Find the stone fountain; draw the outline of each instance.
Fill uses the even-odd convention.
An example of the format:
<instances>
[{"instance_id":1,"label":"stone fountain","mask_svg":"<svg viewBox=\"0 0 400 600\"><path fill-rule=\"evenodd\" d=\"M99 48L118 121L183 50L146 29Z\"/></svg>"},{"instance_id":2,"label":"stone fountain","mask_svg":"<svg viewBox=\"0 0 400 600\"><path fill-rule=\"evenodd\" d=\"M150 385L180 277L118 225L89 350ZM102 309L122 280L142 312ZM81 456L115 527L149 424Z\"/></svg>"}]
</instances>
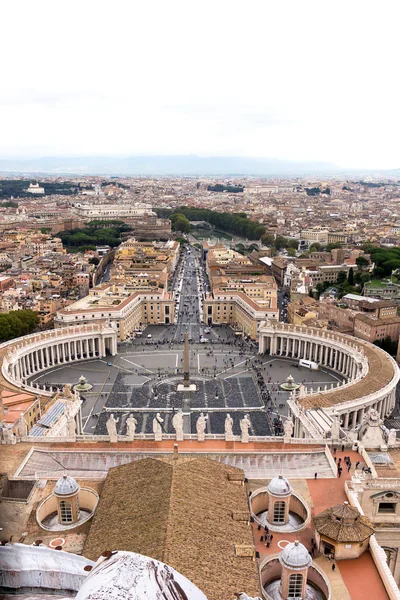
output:
<instances>
[{"instance_id":1,"label":"stone fountain","mask_svg":"<svg viewBox=\"0 0 400 600\"><path fill-rule=\"evenodd\" d=\"M87 379L82 375L79 379L79 383L75 385L74 386L74 391L78 391L80 393L84 393L89 391L94 387L89 383L88 383Z\"/></svg>"}]
</instances>

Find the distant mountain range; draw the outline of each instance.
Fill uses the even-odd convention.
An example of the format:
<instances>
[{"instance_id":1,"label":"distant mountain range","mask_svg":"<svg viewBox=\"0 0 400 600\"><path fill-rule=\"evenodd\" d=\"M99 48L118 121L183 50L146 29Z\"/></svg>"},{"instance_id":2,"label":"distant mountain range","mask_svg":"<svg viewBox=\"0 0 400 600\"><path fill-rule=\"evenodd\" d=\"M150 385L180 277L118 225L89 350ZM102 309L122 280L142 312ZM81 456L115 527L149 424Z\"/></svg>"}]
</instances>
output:
<instances>
[{"instance_id":1,"label":"distant mountain range","mask_svg":"<svg viewBox=\"0 0 400 600\"><path fill-rule=\"evenodd\" d=\"M329 163L283 161L285 160L238 157L202 157L194 155L110 157L105 156L71 157L47 157L31 159L0 159L0 172L11 174L83 175L128 176L175 176L256 176L270 178L278 177L317 176L353 175L370 173L391 176L400 176L400 169L393 169L389 171L345 170Z\"/></svg>"}]
</instances>

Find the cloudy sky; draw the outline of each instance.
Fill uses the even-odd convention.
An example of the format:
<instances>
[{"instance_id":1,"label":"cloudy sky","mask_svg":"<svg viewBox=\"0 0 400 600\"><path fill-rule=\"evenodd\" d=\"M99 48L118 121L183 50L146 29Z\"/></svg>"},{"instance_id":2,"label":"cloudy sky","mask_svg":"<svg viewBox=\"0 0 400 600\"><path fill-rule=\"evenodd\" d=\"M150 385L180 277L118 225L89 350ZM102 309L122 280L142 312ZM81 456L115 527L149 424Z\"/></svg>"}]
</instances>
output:
<instances>
[{"instance_id":1,"label":"cloudy sky","mask_svg":"<svg viewBox=\"0 0 400 600\"><path fill-rule=\"evenodd\" d=\"M0 104L0 158L66 155L200 154L205 156L234 155L331 162L343 167L388 168L400 167L400 83L399 0L164 0L69 0L65 2L42 0L2 0L0 4L1 35Z\"/></svg>"}]
</instances>

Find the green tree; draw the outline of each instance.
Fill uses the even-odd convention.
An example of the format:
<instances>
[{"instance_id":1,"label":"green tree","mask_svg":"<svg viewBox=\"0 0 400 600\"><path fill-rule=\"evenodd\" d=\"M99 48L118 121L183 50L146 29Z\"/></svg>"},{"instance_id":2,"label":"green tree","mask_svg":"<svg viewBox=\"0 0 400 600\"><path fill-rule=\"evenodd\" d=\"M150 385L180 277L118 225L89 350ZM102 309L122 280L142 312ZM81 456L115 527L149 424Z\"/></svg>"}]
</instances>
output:
<instances>
[{"instance_id":1,"label":"green tree","mask_svg":"<svg viewBox=\"0 0 400 600\"><path fill-rule=\"evenodd\" d=\"M310 248L310 252L318 252L322 250L323 248L323 247L320 243L316 242L314 242Z\"/></svg>"},{"instance_id":2,"label":"green tree","mask_svg":"<svg viewBox=\"0 0 400 600\"><path fill-rule=\"evenodd\" d=\"M190 223L188 219L182 214L178 214L173 216L175 217L172 222L173 224L173 228L175 231L179 231L183 233L189 233L190 231Z\"/></svg>"},{"instance_id":3,"label":"green tree","mask_svg":"<svg viewBox=\"0 0 400 600\"><path fill-rule=\"evenodd\" d=\"M36 312L29 310L22 310L18 311L11 311L8 313L0 314L0 341L5 341L28 334L35 329L39 322L39 319Z\"/></svg>"},{"instance_id":4,"label":"green tree","mask_svg":"<svg viewBox=\"0 0 400 600\"><path fill-rule=\"evenodd\" d=\"M348 280L349 285L353 286L354 284L354 272L352 266L349 270L348 275L347 282Z\"/></svg>"},{"instance_id":5,"label":"green tree","mask_svg":"<svg viewBox=\"0 0 400 600\"><path fill-rule=\"evenodd\" d=\"M296 255L296 250L293 248L289 247L288 250L288 256L293 257L297 256Z\"/></svg>"},{"instance_id":6,"label":"green tree","mask_svg":"<svg viewBox=\"0 0 400 600\"><path fill-rule=\"evenodd\" d=\"M331 243L327 244L326 249L327 252L329 252L333 249L340 248L342 247L342 244L338 242L333 242L335 243Z\"/></svg>"},{"instance_id":7,"label":"green tree","mask_svg":"<svg viewBox=\"0 0 400 600\"><path fill-rule=\"evenodd\" d=\"M344 283L347 279L346 273L345 271L341 271L338 273L337 282L339 284Z\"/></svg>"},{"instance_id":8,"label":"green tree","mask_svg":"<svg viewBox=\"0 0 400 600\"><path fill-rule=\"evenodd\" d=\"M360 256L356 258L356 264L358 269L361 270L365 267L367 267L369 264L368 260L363 256Z\"/></svg>"},{"instance_id":9,"label":"green tree","mask_svg":"<svg viewBox=\"0 0 400 600\"><path fill-rule=\"evenodd\" d=\"M265 246L272 246L274 243L274 235L270 233L267 232L262 236L261 241Z\"/></svg>"}]
</instances>

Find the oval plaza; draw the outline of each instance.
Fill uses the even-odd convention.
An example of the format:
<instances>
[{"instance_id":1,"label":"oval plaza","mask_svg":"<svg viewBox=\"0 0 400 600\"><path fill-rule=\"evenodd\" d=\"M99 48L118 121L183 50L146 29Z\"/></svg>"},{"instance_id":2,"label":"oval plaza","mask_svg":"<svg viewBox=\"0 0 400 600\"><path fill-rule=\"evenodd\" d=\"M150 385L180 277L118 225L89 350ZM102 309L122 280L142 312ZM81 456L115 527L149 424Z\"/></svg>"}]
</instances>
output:
<instances>
[{"instance_id":1,"label":"oval plaza","mask_svg":"<svg viewBox=\"0 0 400 600\"><path fill-rule=\"evenodd\" d=\"M65 383L70 368L100 363L103 370L127 350L117 344L117 331L107 323L65 327L11 341L1 346L2 415L6 416L28 405L40 406L28 426L26 417L17 419L14 429L2 429L4 472L2 503L11 528L26 542L14 545L5 540L0 552L7 553L10 546L15 560L26 560L28 549L46 546L46 552L73 552L84 555L88 572L96 567L95 562L103 550L143 554L168 563L205 593L205 597L220 599L246 589L241 598L287 599L292 597L325 599L362 598L351 586L355 575L373 590L374 598L400 598L396 583L400 579L399 542L387 539L387 530L379 525L389 509L397 519L400 480L381 479L371 448L384 456L385 448L391 450L395 469L396 441L380 424L393 411L400 368L389 355L369 343L315 329L284 324L271 320L260 323L257 349L237 356L246 377L257 378L251 362L266 360L289 365L296 377L295 365L303 359L338 377L315 387L302 382L292 386L294 377L288 378L290 390L282 435L254 434L251 410L244 416L225 405L225 432L213 433L198 425L206 420L189 396L217 379L215 372L193 376L198 348L185 344L182 370L178 367L175 376L154 377L154 385L177 382L175 395L184 394L183 410L172 412L171 426L166 432L162 425L168 409L153 410L153 432L137 431L140 409L106 408L107 433L85 433L82 424L82 396L91 392L84 376L77 385ZM169 522L181 544L172 551L148 515L150 511L160 523ZM5 592L36 586L24 572L14 579L4 566ZM81 574L67 591L85 599L85 575ZM52 371L64 379L64 388L41 381ZM345 486L338 482L336 469L345 456L349 471L343 474ZM12 517L19 501L25 505L19 524ZM54 577L41 579L45 590L55 591ZM60 481L68 481L73 485L68 495L60 494ZM192 413L194 427L185 430L185 410ZM85 533L77 538L74 533L80 523L85 523ZM246 391L237 368L235 372L240 390ZM221 592L220 569L227 577ZM109 527L116 519L125 527ZM369 476L354 464L366 466ZM153 350L142 347L142 356ZM371 432L382 436L372 441ZM53 557L46 557L51 568Z\"/></svg>"}]
</instances>

